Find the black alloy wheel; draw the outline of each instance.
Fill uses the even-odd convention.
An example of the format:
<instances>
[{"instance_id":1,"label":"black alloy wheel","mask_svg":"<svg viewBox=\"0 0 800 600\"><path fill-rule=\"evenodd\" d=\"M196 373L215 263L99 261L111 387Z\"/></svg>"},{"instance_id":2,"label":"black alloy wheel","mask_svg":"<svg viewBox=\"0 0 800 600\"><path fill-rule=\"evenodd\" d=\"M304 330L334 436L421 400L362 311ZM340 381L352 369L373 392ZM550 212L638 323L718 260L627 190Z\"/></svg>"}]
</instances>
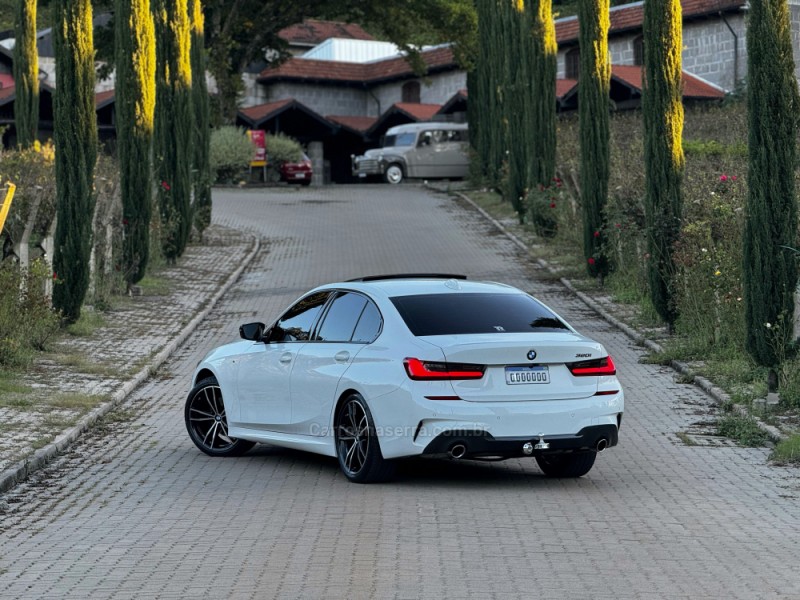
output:
<instances>
[{"instance_id":1,"label":"black alloy wheel","mask_svg":"<svg viewBox=\"0 0 800 600\"><path fill-rule=\"evenodd\" d=\"M228 427L221 390L215 378L208 378L201 381L193 388L188 397L185 406L185 421L188 432L192 440L199 449L210 456L239 456L245 453L256 444L250 441L233 438L228 435Z\"/></svg>"}]
</instances>

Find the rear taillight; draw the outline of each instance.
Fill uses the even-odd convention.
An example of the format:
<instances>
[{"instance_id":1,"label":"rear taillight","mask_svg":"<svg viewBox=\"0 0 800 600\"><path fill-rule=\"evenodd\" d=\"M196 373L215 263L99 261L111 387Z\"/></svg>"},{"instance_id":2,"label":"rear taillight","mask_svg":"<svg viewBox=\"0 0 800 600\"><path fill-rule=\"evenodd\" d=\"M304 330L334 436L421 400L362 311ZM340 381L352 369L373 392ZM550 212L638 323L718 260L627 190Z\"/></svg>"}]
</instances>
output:
<instances>
[{"instance_id":1,"label":"rear taillight","mask_svg":"<svg viewBox=\"0 0 800 600\"><path fill-rule=\"evenodd\" d=\"M415 358L405 358L404 365L408 375L413 380L454 380L479 379L483 377L485 369L483 365L464 364L422 361Z\"/></svg>"},{"instance_id":2,"label":"rear taillight","mask_svg":"<svg viewBox=\"0 0 800 600\"><path fill-rule=\"evenodd\" d=\"M611 355L603 358L593 360L577 362L566 365L573 376L592 376L615 375L616 369Z\"/></svg>"}]
</instances>

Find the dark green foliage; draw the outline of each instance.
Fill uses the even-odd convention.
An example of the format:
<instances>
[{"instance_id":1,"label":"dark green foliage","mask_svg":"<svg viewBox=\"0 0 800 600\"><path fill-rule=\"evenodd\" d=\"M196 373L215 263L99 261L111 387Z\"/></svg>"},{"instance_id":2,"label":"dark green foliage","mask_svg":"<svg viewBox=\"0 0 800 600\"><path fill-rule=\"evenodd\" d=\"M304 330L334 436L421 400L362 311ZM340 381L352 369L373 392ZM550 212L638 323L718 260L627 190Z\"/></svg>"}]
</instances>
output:
<instances>
[{"instance_id":1,"label":"dark green foliage","mask_svg":"<svg viewBox=\"0 0 800 600\"><path fill-rule=\"evenodd\" d=\"M15 82L15 91L14 112L18 146L24 148L30 147L35 142L38 127L39 107L38 53L36 43L36 0L16 0L16 15L14 31L16 42L14 48L13 74Z\"/></svg>"},{"instance_id":2,"label":"dark green foliage","mask_svg":"<svg viewBox=\"0 0 800 600\"><path fill-rule=\"evenodd\" d=\"M766 0L751 3L747 36L748 66L749 192L747 199L743 254L744 299L747 328L746 348L758 364L769 367L776 367L785 355L787 345L793 333L794 295L797 279L796 254L790 249L796 246L797 218L794 177L798 104L797 83L794 76L790 21L786 0Z\"/></svg>"},{"instance_id":3,"label":"dark green foliage","mask_svg":"<svg viewBox=\"0 0 800 600\"><path fill-rule=\"evenodd\" d=\"M610 61L608 52L609 0L580 0L578 4L580 33L580 76L579 99L580 141L581 167L580 172L580 197L583 214L583 246L589 274L597 277L602 281L609 272L609 263L606 253L606 219L605 210L608 194L609 166L609 107Z\"/></svg>"},{"instance_id":4,"label":"dark green foliage","mask_svg":"<svg viewBox=\"0 0 800 600\"><path fill-rule=\"evenodd\" d=\"M648 278L652 302L658 314L672 330L677 317L672 278L674 274L673 247L681 230L682 205L681 186L684 164L682 145L683 115L681 77L682 25L680 0L665 0L661 2L646 2L644 8L645 82L642 102L644 122L644 159L646 183L645 200L646 227L648 236Z\"/></svg>"},{"instance_id":5,"label":"dark green foliage","mask_svg":"<svg viewBox=\"0 0 800 600\"><path fill-rule=\"evenodd\" d=\"M512 205L519 215L520 222L524 221L529 184L529 174L531 163L531 137L530 124L534 91L531 88L530 72L533 41L528 16L523 6L515 0L504 0L500 5L501 28L504 33L505 71L502 84L504 89L503 103L505 136L502 144L506 172L503 179L503 195Z\"/></svg>"},{"instance_id":6,"label":"dark green foliage","mask_svg":"<svg viewBox=\"0 0 800 600\"><path fill-rule=\"evenodd\" d=\"M161 218L162 251L170 263L183 254L187 244L192 224L191 192L192 188L191 169L193 158L193 117L191 92L192 82L190 58L190 31L186 0L153 0L157 44L156 65L156 100L154 150L154 162Z\"/></svg>"},{"instance_id":7,"label":"dark green foliage","mask_svg":"<svg viewBox=\"0 0 800 600\"><path fill-rule=\"evenodd\" d=\"M123 208L123 253L120 266L128 284L134 284L144 277L149 257L150 224L152 215L152 188L151 155L153 131L153 116L155 101L155 35L149 0L117 0L115 25L116 57L116 78L117 148L120 170L120 183Z\"/></svg>"},{"instance_id":8,"label":"dark green foliage","mask_svg":"<svg viewBox=\"0 0 800 600\"><path fill-rule=\"evenodd\" d=\"M532 32L532 48L530 74L531 108L528 138L530 149L530 185L550 186L555 174L556 148L556 96L557 48L551 0L530 0L526 4L526 11Z\"/></svg>"},{"instance_id":9,"label":"dark green foliage","mask_svg":"<svg viewBox=\"0 0 800 600\"><path fill-rule=\"evenodd\" d=\"M211 174L209 158L210 138L210 113L209 98L205 75L206 69L206 52L204 44L204 20L200 0L191 0L191 69L194 76L192 82L192 99L194 114L193 168L194 172L194 224L201 236L210 223L212 206L211 185Z\"/></svg>"},{"instance_id":10,"label":"dark green foliage","mask_svg":"<svg viewBox=\"0 0 800 600\"><path fill-rule=\"evenodd\" d=\"M508 4L509 0L487 0L476 3L478 22L478 47L473 78L476 90L470 90L469 114L471 137L486 178L490 186L497 186L500 181L503 167L505 145L504 140L507 125L504 121L505 115L503 110L505 65L507 51L504 47L503 30L501 19L500 3Z\"/></svg>"},{"instance_id":11,"label":"dark green foliage","mask_svg":"<svg viewBox=\"0 0 800 600\"><path fill-rule=\"evenodd\" d=\"M62 312L64 320L68 323L77 322L89 282L89 265L92 243L92 223L94 210L93 179L97 153L97 137L94 94L95 76L91 2L87 0L56 0L54 9L57 92L54 105L55 118L54 127L56 150L55 162L57 189L57 226L55 234L55 253L53 266L59 285L54 286L53 299L54 307Z\"/></svg>"}]
</instances>

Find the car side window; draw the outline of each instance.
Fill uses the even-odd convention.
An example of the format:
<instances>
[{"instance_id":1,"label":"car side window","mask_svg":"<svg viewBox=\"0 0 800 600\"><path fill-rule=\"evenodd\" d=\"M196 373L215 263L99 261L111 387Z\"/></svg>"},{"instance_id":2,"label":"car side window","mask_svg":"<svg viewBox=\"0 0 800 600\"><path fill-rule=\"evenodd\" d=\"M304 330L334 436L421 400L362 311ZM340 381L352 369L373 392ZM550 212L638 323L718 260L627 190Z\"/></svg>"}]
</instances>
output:
<instances>
[{"instance_id":1,"label":"car side window","mask_svg":"<svg viewBox=\"0 0 800 600\"><path fill-rule=\"evenodd\" d=\"M340 293L333 301L325 316L316 336L317 341L330 342L350 342L360 316L367 302L366 298L360 294L348 293Z\"/></svg>"},{"instance_id":2,"label":"car side window","mask_svg":"<svg viewBox=\"0 0 800 600\"><path fill-rule=\"evenodd\" d=\"M352 337L352 341L356 343L370 343L375 340L380 332L382 324L382 320L381 315L376 306L369 300L361 315Z\"/></svg>"},{"instance_id":3,"label":"car side window","mask_svg":"<svg viewBox=\"0 0 800 600\"><path fill-rule=\"evenodd\" d=\"M310 337L311 330L330 293L326 291L310 295L302 299L289 309L278 321L274 334L270 336L270 341L281 341L285 342L302 341L307 341Z\"/></svg>"}]
</instances>

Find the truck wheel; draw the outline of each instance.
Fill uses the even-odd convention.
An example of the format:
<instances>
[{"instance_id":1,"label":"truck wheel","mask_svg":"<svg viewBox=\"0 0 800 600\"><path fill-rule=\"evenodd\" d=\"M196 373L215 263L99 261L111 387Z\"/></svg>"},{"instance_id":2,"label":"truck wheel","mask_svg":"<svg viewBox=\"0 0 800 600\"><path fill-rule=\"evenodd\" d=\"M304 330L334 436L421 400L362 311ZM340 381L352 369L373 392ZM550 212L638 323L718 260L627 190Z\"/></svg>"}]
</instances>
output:
<instances>
[{"instance_id":1,"label":"truck wheel","mask_svg":"<svg viewBox=\"0 0 800 600\"><path fill-rule=\"evenodd\" d=\"M391 163L386 169L384 176L385 182L392 184L398 184L402 182L404 178L403 170L401 165L396 163Z\"/></svg>"}]
</instances>

